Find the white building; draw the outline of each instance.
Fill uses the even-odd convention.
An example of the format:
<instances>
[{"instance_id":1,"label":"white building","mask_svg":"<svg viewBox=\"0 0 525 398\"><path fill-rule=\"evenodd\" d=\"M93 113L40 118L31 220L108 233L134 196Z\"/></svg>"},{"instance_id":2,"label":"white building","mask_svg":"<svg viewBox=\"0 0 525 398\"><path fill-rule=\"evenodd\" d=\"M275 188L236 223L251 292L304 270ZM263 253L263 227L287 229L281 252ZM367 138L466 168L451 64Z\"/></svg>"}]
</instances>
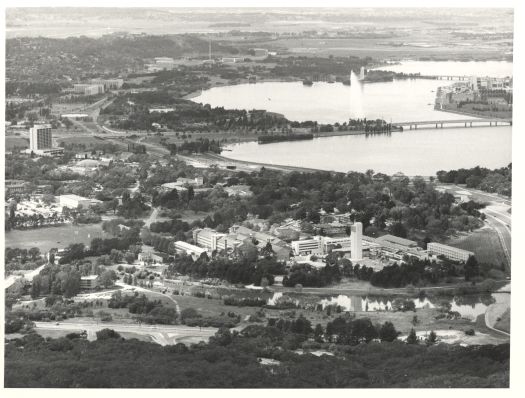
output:
<instances>
[{"instance_id":1,"label":"white building","mask_svg":"<svg viewBox=\"0 0 525 398\"><path fill-rule=\"evenodd\" d=\"M86 276L82 276L80 280L80 289L85 290L92 290L98 287L98 275L90 275Z\"/></svg>"},{"instance_id":2,"label":"white building","mask_svg":"<svg viewBox=\"0 0 525 398\"><path fill-rule=\"evenodd\" d=\"M111 90L119 89L123 86L124 80L122 79L91 79L91 83L97 85L103 85L106 91Z\"/></svg>"},{"instance_id":3,"label":"white building","mask_svg":"<svg viewBox=\"0 0 525 398\"><path fill-rule=\"evenodd\" d=\"M91 204L91 199L72 194L67 194L69 195L60 195L59 197L59 201L60 207L64 207L76 209L79 205L83 208L88 208Z\"/></svg>"},{"instance_id":4,"label":"white building","mask_svg":"<svg viewBox=\"0 0 525 398\"><path fill-rule=\"evenodd\" d=\"M235 63L242 62L244 61L244 57L223 57L221 60L222 63Z\"/></svg>"},{"instance_id":5,"label":"white building","mask_svg":"<svg viewBox=\"0 0 525 398\"><path fill-rule=\"evenodd\" d=\"M317 236L312 239L301 240L297 241L291 241L291 245L294 255L298 256L301 255L308 255L312 254L323 255L322 238L323 237Z\"/></svg>"},{"instance_id":6,"label":"white building","mask_svg":"<svg viewBox=\"0 0 525 398\"><path fill-rule=\"evenodd\" d=\"M105 89L103 84L74 84L73 87L73 91L76 93L88 96L93 95L101 94L104 93Z\"/></svg>"},{"instance_id":7,"label":"white building","mask_svg":"<svg viewBox=\"0 0 525 398\"><path fill-rule=\"evenodd\" d=\"M45 149L49 149L52 148L52 134L51 130L52 126L49 124L35 124L30 130L30 144L29 149L34 152Z\"/></svg>"},{"instance_id":8,"label":"white building","mask_svg":"<svg viewBox=\"0 0 525 398\"><path fill-rule=\"evenodd\" d=\"M52 156L59 155L63 154L63 148L53 148L52 137L51 124L36 124L29 130L30 144L28 149L23 152L30 153L34 153L41 156Z\"/></svg>"},{"instance_id":9,"label":"white building","mask_svg":"<svg viewBox=\"0 0 525 398\"><path fill-rule=\"evenodd\" d=\"M351 260L362 260L362 222L357 222L351 225Z\"/></svg>"},{"instance_id":10,"label":"white building","mask_svg":"<svg viewBox=\"0 0 525 398\"><path fill-rule=\"evenodd\" d=\"M206 248L212 251L217 250L218 247L217 243L220 238L227 235L223 233L219 233L213 229L207 228L203 229L197 229L193 231L193 240L198 246Z\"/></svg>"},{"instance_id":11,"label":"white building","mask_svg":"<svg viewBox=\"0 0 525 398\"><path fill-rule=\"evenodd\" d=\"M193 257L199 257L202 253L206 252L206 249L188 243L183 241L176 241L174 244L175 249L179 252L184 252L184 253Z\"/></svg>"},{"instance_id":12,"label":"white building","mask_svg":"<svg viewBox=\"0 0 525 398\"><path fill-rule=\"evenodd\" d=\"M149 113L167 113L175 111L175 108L173 107L159 107L157 108L149 108Z\"/></svg>"},{"instance_id":13,"label":"white building","mask_svg":"<svg viewBox=\"0 0 525 398\"><path fill-rule=\"evenodd\" d=\"M473 252L468 251L439 243L432 242L427 244L427 250L429 254L436 255L442 255L451 260L458 261L466 262L470 256L474 256Z\"/></svg>"}]
</instances>

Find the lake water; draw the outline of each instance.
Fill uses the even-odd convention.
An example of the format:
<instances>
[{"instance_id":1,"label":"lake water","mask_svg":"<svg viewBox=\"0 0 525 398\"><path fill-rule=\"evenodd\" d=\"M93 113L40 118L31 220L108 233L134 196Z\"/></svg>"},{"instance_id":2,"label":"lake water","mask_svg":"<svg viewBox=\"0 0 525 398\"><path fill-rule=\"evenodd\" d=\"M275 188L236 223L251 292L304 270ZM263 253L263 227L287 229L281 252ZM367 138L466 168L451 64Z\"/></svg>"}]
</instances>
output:
<instances>
[{"instance_id":1,"label":"lake water","mask_svg":"<svg viewBox=\"0 0 525 398\"><path fill-rule=\"evenodd\" d=\"M280 165L296 166L345 172L373 170L390 174L400 171L408 175L434 175L437 171L478 166L493 168L502 167L511 162L511 126L492 128L485 127L432 129L398 132L389 135L373 136L358 135L318 138L310 141L286 142L262 145L255 143L232 144L223 155L233 159ZM311 87L305 86L300 82L274 82L229 86L212 88L201 93L193 101L227 108L248 109L262 109L283 114L289 119L298 121L315 120L321 123L345 122L350 118L379 118L394 122L426 120L440 120L471 119L466 116L434 110L435 92L439 86L450 85L454 81L438 80L400 80L392 82L361 84L353 74L351 87L338 83L315 82ZM428 62L408 61L398 65L385 66L380 68L410 73L434 74L512 76L512 63L502 61L472 62Z\"/></svg>"},{"instance_id":2,"label":"lake water","mask_svg":"<svg viewBox=\"0 0 525 398\"><path fill-rule=\"evenodd\" d=\"M209 105L213 107L222 106L228 109L261 109L282 114L290 120L297 121L315 120L320 123L342 123L351 118L383 119L388 121L399 122L414 120L446 120L470 118L434 110L435 97L437 88L444 85L449 85L450 81L428 80L397 80L393 82L362 83L353 78L351 87L339 83L316 82L311 86L306 86L299 82L272 82L216 87L204 91L192 101Z\"/></svg>"},{"instance_id":3,"label":"lake water","mask_svg":"<svg viewBox=\"0 0 525 398\"><path fill-rule=\"evenodd\" d=\"M354 135L317 138L312 140L276 143L259 145L255 141L227 146L230 151L223 152L224 156L239 160L281 165L295 166L343 172L354 171L364 172L369 169L391 175L400 171L410 176L418 175L433 176L437 171L473 167L478 165L490 168L497 168L505 166L512 161L511 145L512 135L510 127L481 127L479 128L452 128L417 130L406 130L402 132L394 132L390 135Z\"/></svg>"}]
</instances>

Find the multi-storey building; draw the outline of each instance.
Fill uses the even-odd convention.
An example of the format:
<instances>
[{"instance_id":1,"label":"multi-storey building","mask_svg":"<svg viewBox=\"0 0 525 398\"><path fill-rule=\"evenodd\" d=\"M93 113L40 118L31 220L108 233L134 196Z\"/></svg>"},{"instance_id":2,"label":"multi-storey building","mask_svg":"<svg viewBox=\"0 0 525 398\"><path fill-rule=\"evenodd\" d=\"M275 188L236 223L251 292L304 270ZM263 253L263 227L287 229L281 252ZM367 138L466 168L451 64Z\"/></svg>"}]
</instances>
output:
<instances>
[{"instance_id":1,"label":"multi-storey building","mask_svg":"<svg viewBox=\"0 0 525 398\"><path fill-rule=\"evenodd\" d=\"M30 130L30 145L29 149L35 152L39 150L48 149L52 148L52 139L51 124L35 124Z\"/></svg>"},{"instance_id":2,"label":"multi-storey building","mask_svg":"<svg viewBox=\"0 0 525 398\"><path fill-rule=\"evenodd\" d=\"M206 252L206 249L201 247L196 246L183 241L176 241L174 244L174 248L178 251L184 252L186 254L191 256L198 257L203 253Z\"/></svg>"},{"instance_id":3,"label":"multi-storey building","mask_svg":"<svg viewBox=\"0 0 525 398\"><path fill-rule=\"evenodd\" d=\"M197 229L193 231L193 240L198 246L206 248L212 251L219 249L217 243L220 238L226 236L226 234L216 232L216 231L209 228L205 228L203 229Z\"/></svg>"},{"instance_id":4,"label":"multi-storey building","mask_svg":"<svg viewBox=\"0 0 525 398\"><path fill-rule=\"evenodd\" d=\"M427 244L427 250L429 254L436 255L442 255L451 260L465 262L470 258L468 257L474 256L473 252L468 251L450 246L434 242L432 242Z\"/></svg>"},{"instance_id":5,"label":"multi-storey building","mask_svg":"<svg viewBox=\"0 0 525 398\"><path fill-rule=\"evenodd\" d=\"M351 258L354 260L362 260L362 222L355 222L351 227Z\"/></svg>"},{"instance_id":6,"label":"multi-storey building","mask_svg":"<svg viewBox=\"0 0 525 398\"><path fill-rule=\"evenodd\" d=\"M111 90L120 89L125 81L122 79L91 79L91 83L97 85L103 85L106 91Z\"/></svg>"},{"instance_id":7,"label":"multi-storey building","mask_svg":"<svg viewBox=\"0 0 525 398\"><path fill-rule=\"evenodd\" d=\"M98 286L98 275L89 275L87 276L82 276L80 280L80 289L85 290L92 290L97 288Z\"/></svg>"},{"instance_id":8,"label":"multi-storey building","mask_svg":"<svg viewBox=\"0 0 525 398\"><path fill-rule=\"evenodd\" d=\"M74 84L73 87L73 91L76 93L88 96L94 95L101 94L105 92L105 89L104 84Z\"/></svg>"}]
</instances>

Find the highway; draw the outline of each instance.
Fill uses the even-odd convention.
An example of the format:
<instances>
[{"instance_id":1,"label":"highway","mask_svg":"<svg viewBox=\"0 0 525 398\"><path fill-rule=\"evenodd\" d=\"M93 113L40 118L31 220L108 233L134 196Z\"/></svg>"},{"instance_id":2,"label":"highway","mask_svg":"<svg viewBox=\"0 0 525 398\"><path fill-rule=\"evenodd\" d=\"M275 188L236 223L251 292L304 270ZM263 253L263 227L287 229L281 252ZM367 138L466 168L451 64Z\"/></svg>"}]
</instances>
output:
<instances>
[{"instance_id":1,"label":"highway","mask_svg":"<svg viewBox=\"0 0 525 398\"><path fill-rule=\"evenodd\" d=\"M35 322L35 330L60 330L68 332L80 332L84 330L87 332L87 336L89 340L96 340L96 332L106 328L115 330L120 333L133 333L141 335L149 336L157 343L161 345L167 345L190 341L190 342L207 341L210 337L214 335L217 329L208 327L204 328L192 327L181 325L159 325L129 324L105 322L97 322L79 321L75 319L71 319L66 321L58 323L50 322Z\"/></svg>"},{"instance_id":2,"label":"highway","mask_svg":"<svg viewBox=\"0 0 525 398\"><path fill-rule=\"evenodd\" d=\"M487 206L480 211L486 215L486 224L490 227L497 233L508 263L510 267L511 261L511 235L512 215L509 213L512 203L511 199L493 193L489 193L478 190L455 185L444 184L440 186L458 194L464 193L469 193L469 198L475 201L487 203Z\"/></svg>"},{"instance_id":3,"label":"highway","mask_svg":"<svg viewBox=\"0 0 525 398\"><path fill-rule=\"evenodd\" d=\"M16 280L23 277L28 281L32 281L33 277L39 274L40 272L47 264L43 264L43 265L37 268L22 275L11 275L4 280L4 289L6 289L13 285Z\"/></svg>"}]
</instances>

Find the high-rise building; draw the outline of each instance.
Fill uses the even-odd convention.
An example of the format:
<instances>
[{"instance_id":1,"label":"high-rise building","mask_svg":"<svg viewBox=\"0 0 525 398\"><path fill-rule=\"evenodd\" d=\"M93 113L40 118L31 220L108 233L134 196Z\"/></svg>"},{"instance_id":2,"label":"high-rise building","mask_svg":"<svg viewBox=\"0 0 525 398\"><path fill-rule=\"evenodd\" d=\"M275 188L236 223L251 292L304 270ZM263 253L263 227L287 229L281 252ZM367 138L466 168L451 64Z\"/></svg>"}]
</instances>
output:
<instances>
[{"instance_id":1,"label":"high-rise building","mask_svg":"<svg viewBox=\"0 0 525 398\"><path fill-rule=\"evenodd\" d=\"M355 222L351 227L351 260L362 260L362 222Z\"/></svg>"},{"instance_id":2,"label":"high-rise building","mask_svg":"<svg viewBox=\"0 0 525 398\"><path fill-rule=\"evenodd\" d=\"M364 80L366 71L365 72L365 68L362 66L360 69L360 73L359 80Z\"/></svg>"},{"instance_id":3,"label":"high-rise building","mask_svg":"<svg viewBox=\"0 0 525 398\"><path fill-rule=\"evenodd\" d=\"M52 148L52 141L51 124L36 124L30 130L30 151L36 152L44 149L48 149Z\"/></svg>"}]
</instances>

